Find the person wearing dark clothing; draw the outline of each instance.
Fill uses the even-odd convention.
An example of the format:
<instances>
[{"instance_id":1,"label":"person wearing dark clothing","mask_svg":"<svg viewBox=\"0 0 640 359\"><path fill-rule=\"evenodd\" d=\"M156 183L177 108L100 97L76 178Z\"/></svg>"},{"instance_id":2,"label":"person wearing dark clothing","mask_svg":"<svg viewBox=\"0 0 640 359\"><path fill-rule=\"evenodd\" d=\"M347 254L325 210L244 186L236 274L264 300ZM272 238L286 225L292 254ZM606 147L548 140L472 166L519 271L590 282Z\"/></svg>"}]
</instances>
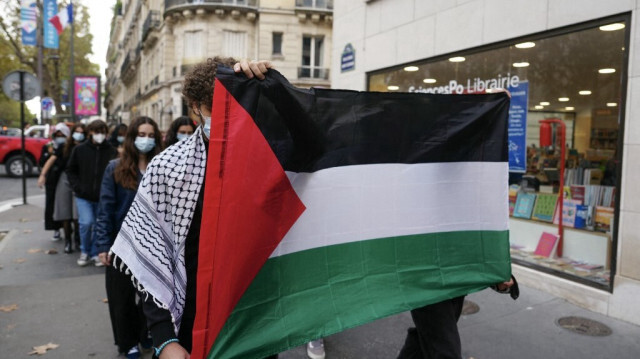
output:
<instances>
[{"instance_id":1,"label":"person wearing dark clothing","mask_svg":"<svg viewBox=\"0 0 640 359\"><path fill-rule=\"evenodd\" d=\"M136 304L136 290L128 276L112 266L108 254L135 197L140 180L150 160L161 151L161 135L156 123L148 117L139 117L133 121L125 137L121 158L111 161L106 168L103 176L96 222L95 241L101 263L106 266L105 281L110 314L115 343L118 347L118 351L129 359L141 358L138 343L149 346L145 321L141 306Z\"/></svg>"},{"instance_id":2,"label":"person wearing dark clothing","mask_svg":"<svg viewBox=\"0 0 640 359\"><path fill-rule=\"evenodd\" d=\"M196 125L193 120L186 116L181 116L174 120L169 128L166 133L164 145L165 149L166 148L178 142L191 136L196 129Z\"/></svg>"},{"instance_id":3,"label":"person wearing dark clothing","mask_svg":"<svg viewBox=\"0 0 640 359\"><path fill-rule=\"evenodd\" d=\"M123 145L126 135L128 126L125 124L119 124L114 127L109 136L108 141L113 147L117 149L118 153L121 154L123 150Z\"/></svg>"},{"instance_id":4,"label":"person wearing dark clothing","mask_svg":"<svg viewBox=\"0 0 640 359\"><path fill-rule=\"evenodd\" d=\"M56 165L62 173L61 173L56 189L53 218L57 221L62 221L65 235L65 253L72 253L71 241L71 224L73 224L73 241L75 245L75 250L80 252L80 241L77 206L66 172L66 166L74 147L84 141L85 124L77 123L72 128L72 133L63 147L57 150L55 156Z\"/></svg>"},{"instance_id":5,"label":"person wearing dark clothing","mask_svg":"<svg viewBox=\"0 0 640 359\"><path fill-rule=\"evenodd\" d=\"M70 135L70 131L67 125L63 123L59 123L55 126L52 138L52 142L43 146L39 165L41 168L38 184L40 188L45 188L45 210L44 214L45 230L53 230L54 234L52 240L57 242L60 238L60 228L62 228L62 222L53 220L53 216L55 199L55 191L61 172L51 159L55 157L55 153L58 148L62 148L67 139Z\"/></svg>"},{"instance_id":6,"label":"person wearing dark clothing","mask_svg":"<svg viewBox=\"0 0 640 359\"><path fill-rule=\"evenodd\" d=\"M79 228L81 243L81 255L77 262L78 266L84 266L93 261L98 267L103 265L98 259L93 237L93 232L103 174L108 163L117 156L117 150L105 141L107 130L106 124L98 119L87 125L88 140L75 147L70 156L66 171L69 181L75 196L79 217Z\"/></svg>"},{"instance_id":7,"label":"person wearing dark clothing","mask_svg":"<svg viewBox=\"0 0 640 359\"><path fill-rule=\"evenodd\" d=\"M198 248L203 202L203 187L206 170L206 147L208 143L214 77L218 65L235 65L236 72L244 71L249 77L264 78L264 74L271 65L267 62L238 63L233 59L214 58L195 66L191 73L186 76L183 91L191 109L201 118L201 124L192 136L168 148L153 160L141 182L138 193L111 250L117 267L130 275L141 291L141 297L145 299L143 307L152 336L157 356L161 359L169 358L180 359L188 358L192 345L192 331L195 318ZM171 227L172 231L160 230ZM164 211L165 215L161 215L158 211Z\"/></svg>"}]
</instances>

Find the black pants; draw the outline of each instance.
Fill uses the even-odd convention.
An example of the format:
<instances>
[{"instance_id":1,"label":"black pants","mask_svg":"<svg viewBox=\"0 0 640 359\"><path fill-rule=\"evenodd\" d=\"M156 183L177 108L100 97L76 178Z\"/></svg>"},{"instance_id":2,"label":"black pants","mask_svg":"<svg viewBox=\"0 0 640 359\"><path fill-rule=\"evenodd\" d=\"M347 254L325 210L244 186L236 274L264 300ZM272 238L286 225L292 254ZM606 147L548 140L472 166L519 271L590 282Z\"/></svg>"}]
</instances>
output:
<instances>
[{"instance_id":1,"label":"black pants","mask_svg":"<svg viewBox=\"0 0 640 359\"><path fill-rule=\"evenodd\" d=\"M106 266L106 287L109 310L115 343L118 347L119 353L126 353L145 338L147 329L141 306L135 302L137 293L131 281L129 276L119 271L112 266Z\"/></svg>"},{"instance_id":2,"label":"black pants","mask_svg":"<svg viewBox=\"0 0 640 359\"><path fill-rule=\"evenodd\" d=\"M56 183L52 183L50 184L45 184L45 211L44 215L45 223L45 230L59 230L62 226L62 222L53 220L53 216L55 200Z\"/></svg>"},{"instance_id":3,"label":"black pants","mask_svg":"<svg viewBox=\"0 0 640 359\"><path fill-rule=\"evenodd\" d=\"M457 324L457 322L461 314L465 296L462 296L412 310L411 314L416 328L409 328L404 345L399 355L398 359L461 359L461 344Z\"/></svg>"}]
</instances>

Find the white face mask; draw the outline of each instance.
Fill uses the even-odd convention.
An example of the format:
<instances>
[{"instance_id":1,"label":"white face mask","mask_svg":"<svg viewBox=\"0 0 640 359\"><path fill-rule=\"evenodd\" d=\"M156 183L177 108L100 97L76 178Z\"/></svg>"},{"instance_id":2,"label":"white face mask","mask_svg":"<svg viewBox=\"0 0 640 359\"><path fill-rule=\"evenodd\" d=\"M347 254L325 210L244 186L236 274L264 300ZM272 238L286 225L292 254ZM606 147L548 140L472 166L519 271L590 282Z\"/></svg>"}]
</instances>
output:
<instances>
[{"instance_id":1,"label":"white face mask","mask_svg":"<svg viewBox=\"0 0 640 359\"><path fill-rule=\"evenodd\" d=\"M203 130L203 132L207 138L211 138L210 137L211 117L203 116L202 117L204 121Z\"/></svg>"},{"instance_id":2,"label":"white face mask","mask_svg":"<svg viewBox=\"0 0 640 359\"><path fill-rule=\"evenodd\" d=\"M101 133L97 133L92 135L93 140L98 144L100 144L105 140L106 136L106 135Z\"/></svg>"},{"instance_id":3,"label":"white face mask","mask_svg":"<svg viewBox=\"0 0 640 359\"><path fill-rule=\"evenodd\" d=\"M142 153L147 153L152 150L155 146L155 138L146 137L142 137L138 136L134 142L135 147Z\"/></svg>"},{"instance_id":4,"label":"white face mask","mask_svg":"<svg viewBox=\"0 0 640 359\"><path fill-rule=\"evenodd\" d=\"M78 141L79 142L84 140L84 134L79 132L74 132L72 136L74 140Z\"/></svg>"}]
</instances>

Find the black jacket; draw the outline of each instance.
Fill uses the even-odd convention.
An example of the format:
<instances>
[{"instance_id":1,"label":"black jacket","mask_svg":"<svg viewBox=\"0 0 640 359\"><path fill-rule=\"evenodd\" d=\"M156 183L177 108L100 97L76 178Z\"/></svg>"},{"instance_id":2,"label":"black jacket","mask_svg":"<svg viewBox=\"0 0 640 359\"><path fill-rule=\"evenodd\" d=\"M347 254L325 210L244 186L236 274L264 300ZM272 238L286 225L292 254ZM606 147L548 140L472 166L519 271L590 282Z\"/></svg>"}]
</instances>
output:
<instances>
[{"instance_id":1,"label":"black jacket","mask_svg":"<svg viewBox=\"0 0 640 359\"><path fill-rule=\"evenodd\" d=\"M99 201L100 190L103 174L108 163L117 156L117 151L106 141L99 145L93 144L90 139L74 147L67 165L66 172L73 191L77 197L95 202Z\"/></svg>"}]
</instances>

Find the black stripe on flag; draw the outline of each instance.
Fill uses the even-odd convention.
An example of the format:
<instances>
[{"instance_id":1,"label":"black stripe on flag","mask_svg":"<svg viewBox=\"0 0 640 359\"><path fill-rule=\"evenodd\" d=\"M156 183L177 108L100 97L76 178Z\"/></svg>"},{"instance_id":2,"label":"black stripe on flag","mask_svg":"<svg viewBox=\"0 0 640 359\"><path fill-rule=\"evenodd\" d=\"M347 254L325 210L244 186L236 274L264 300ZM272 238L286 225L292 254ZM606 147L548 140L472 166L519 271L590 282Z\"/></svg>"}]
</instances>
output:
<instances>
[{"instance_id":1,"label":"black stripe on flag","mask_svg":"<svg viewBox=\"0 0 640 359\"><path fill-rule=\"evenodd\" d=\"M476 161L489 162L508 162L507 131L509 99L505 93L478 95L452 95L401 93L362 92L342 90L312 89L308 90L294 87L277 71L269 70L265 80L248 79L242 74L235 74L232 69L219 67L217 76L220 81L250 114L262 132L285 170L295 172L311 172L332 167L384 163L424 163ZM258 96L239 96L247 92L258 92Z\"/></svg>"}]
</instances>

